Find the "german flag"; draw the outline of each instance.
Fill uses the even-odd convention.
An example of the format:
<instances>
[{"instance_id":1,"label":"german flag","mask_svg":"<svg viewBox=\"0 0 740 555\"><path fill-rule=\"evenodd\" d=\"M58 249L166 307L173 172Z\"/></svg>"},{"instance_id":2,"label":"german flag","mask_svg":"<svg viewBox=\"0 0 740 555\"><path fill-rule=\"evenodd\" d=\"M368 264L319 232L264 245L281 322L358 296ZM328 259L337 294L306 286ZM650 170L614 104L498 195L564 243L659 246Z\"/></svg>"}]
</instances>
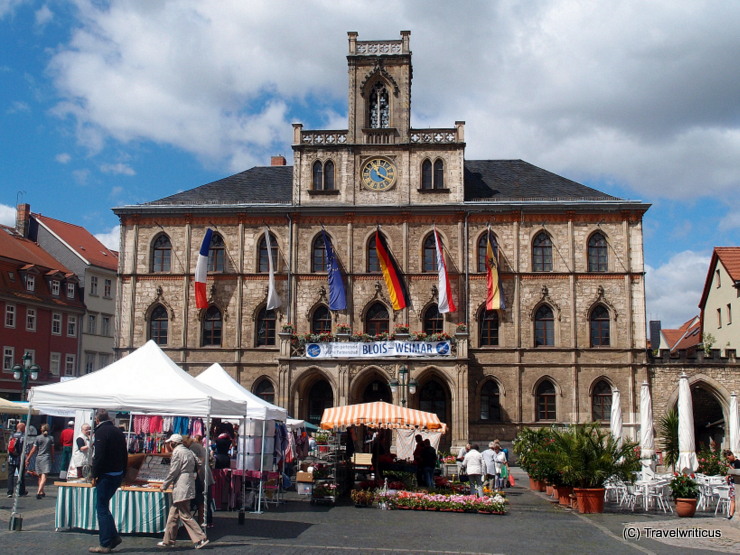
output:
<instances>
[{"instance_id":1,"label":"german flag","mask_svg":"<svg viewBox=\"0 0 740 555\"><path fill-rule=\"evenodd\" d=\"M384 237L377 229L376 232L376 250L378 258L394 311L407 307L410 302L407 290L398 266L390 252Z\"/></svg>"}]
</instances>

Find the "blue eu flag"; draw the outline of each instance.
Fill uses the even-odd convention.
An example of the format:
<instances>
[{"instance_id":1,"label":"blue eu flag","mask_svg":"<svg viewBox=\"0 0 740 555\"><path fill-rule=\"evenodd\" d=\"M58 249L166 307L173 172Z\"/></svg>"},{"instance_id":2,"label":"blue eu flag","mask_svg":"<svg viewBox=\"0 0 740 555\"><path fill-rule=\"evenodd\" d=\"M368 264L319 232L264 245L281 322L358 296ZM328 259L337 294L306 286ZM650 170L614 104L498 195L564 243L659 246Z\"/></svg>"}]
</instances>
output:
<instances>
[{"instance_id":1,"label":"blue eu flag","mask_svg":"<svg viewBox=\"0 0 740 555\"><path fill-rule=\"evenodd\" d=\"M344 286L341 272L329 238L325 231L326 230L322 230L327 259L327 266L329 290L329 309L335 311L346 309L346 299Z\"/></svg>"}]
</instances>

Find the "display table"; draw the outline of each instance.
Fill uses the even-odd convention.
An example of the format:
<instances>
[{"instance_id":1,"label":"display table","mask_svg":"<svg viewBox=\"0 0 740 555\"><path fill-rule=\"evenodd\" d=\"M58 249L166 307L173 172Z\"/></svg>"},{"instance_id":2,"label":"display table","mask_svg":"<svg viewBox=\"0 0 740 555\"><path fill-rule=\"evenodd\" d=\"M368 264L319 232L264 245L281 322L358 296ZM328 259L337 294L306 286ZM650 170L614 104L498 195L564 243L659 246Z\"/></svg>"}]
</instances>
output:
<instances>
[{"instance_id":1,"label":"display table","mask_svg":"<svg viewBox=\"0 0 740 555\"><path fill-rule=\"evenodd\" d=\"M133 487L123 487L116 492L111 501L110 509L119 533L163 533L172 501L171 489L163 492L153 488ZM63 528L77 528L87 530L98 530L98 522L95 508L96 502L96 489L88 483L56 482L53 484L58 487L55 521L56 530Z\"/></svg>"}]
</instances>

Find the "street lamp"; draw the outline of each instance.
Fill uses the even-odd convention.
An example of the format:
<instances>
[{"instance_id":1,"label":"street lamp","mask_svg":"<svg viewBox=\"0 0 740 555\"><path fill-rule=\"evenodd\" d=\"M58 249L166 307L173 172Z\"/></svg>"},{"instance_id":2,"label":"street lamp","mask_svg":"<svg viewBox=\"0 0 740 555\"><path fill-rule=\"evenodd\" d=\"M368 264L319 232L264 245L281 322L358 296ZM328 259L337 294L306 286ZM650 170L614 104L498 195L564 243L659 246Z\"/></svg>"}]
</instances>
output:
<instances>
[{"instance_id":1,"label":"street lamp","mask_svg":"<svg viewBox=\"0 0 740 555\"><path fill-rule=\"evenodd\" d=\"M406 365L401 365L398 372L398 380L394 379L389 382L390 389L394 395L398 392L400 387L402 406L406 406L408 398L416 393L417 381L413 378L409 378L410 374Z\"/></svg>"},{"instance_id":2,"label":"street lamp","mask_svg":"<svg viewBox=\"0 0 740 555\"><path fill-rule=\"evenodd\" d=\"M22 380L22 385L21 400L25 400L29 377L32 380L37 381L40 368L37 364L32 364L32 357L30 353L26 352L22 359L23 364L17 364L12 367L14 379L18 380Z\"/></svg>"}]
</instances>

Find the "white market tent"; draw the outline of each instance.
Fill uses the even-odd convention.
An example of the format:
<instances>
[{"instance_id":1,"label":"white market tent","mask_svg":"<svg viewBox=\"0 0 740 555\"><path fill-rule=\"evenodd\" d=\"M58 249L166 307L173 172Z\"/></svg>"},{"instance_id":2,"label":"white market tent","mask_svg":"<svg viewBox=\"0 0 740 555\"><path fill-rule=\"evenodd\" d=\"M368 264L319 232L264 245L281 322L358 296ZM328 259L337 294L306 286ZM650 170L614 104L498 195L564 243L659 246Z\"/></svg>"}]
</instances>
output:
<instances>
[{"instance_id":1,"label":"white market tent","mask_svg":"<svg viewBox=\"0 0 740 555\"><path fill-rule=\"evenodd\" d=\"M35 409L41 410L61 407L79 409L102 408L140 413L183 415L204 417L215 414L228 414L244 418L246 411L244 400L233 400L219 390L197 380L179 367L161 350L157 344L150 340L142 347L102 369L69 381L34 387L30 390L29 403Z\"/></svg>"},{"instance_id":2,"label":"white market tent","mask_svg":"<svg viewBox=\"0 0 740 555\"><path fill-rule=\"evenodd\" d=\"M270 403L250 392L229 375L220 364L215 363L195 378L199 382L210 386L225 394L228 398L247 402L247 418L258 420L275 420L285 422L287 418L287 410ZM214 415L224 416L228 415L214 411Z\"/></svg>"}]
</instances>

